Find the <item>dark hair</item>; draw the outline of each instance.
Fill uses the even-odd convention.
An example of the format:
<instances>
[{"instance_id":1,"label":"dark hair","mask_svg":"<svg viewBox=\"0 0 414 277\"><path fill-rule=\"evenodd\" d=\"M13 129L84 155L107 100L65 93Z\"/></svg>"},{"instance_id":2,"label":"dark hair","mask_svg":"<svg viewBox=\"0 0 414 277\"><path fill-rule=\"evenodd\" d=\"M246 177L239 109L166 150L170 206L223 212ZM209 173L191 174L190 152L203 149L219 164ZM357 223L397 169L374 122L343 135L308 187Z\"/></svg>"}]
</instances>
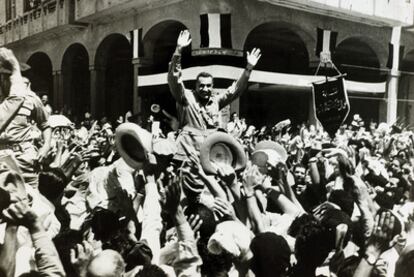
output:
<instances>
[{"instance_id":1,"label":"dark hair","mask_svg":"<svg viewBox=\"0 0 414 277\"><path fill-rule=\"evenodd\" d=\"M212 75L210 73L206 72L201 72L197 75L196 80L197 83L199 80L199 78L212 78L213 82L214 80L214 79Z\"/></svg>"},{"instance_id":2,"label":"dark hair","mask_svg":"<svg viewBox=\"0 0 414 277\"><path fill-rule=\"evenodd\" d=\"M349 215L344 212L344 211L336 209L328 209L321 220L321 224L326 228L329 234L328 235L327 240L331 240L332 246L333 247L335 246L336 228L338 225L342 224L346 224L348 228L344 241L344 245L346 245L349 241L351 239L352 229L353 224Z\"/></svg>"},{"instance_id":3,"label":"dark hair","mask_svg":"<svg viewBox=\"0 0 414 277\"><path fill-rule=\"evenodd\" d=\"M354 207L354 200L351 194L350 193L343 190L333 190L330 195L328 200L333 203L339 206L341 209L343 211L349 216L351 217L353 213Z\"/></svg>"},{"instance_id":4,"label":"dark hair","mask_svg":"<svg viewBox=\"0 0 414 277\"><path fill-rule=\"evenodd\" d=\"M250 267L257 277L268 277L279 276L286 272L289 267L290 263L290 259L291 251L288 244L284 238L280 236L270 232L263 233L257 234L250 244L250 248L253 254Z\"/></svg>"},{"instance_id":5,"label":"dark hair","mask_svg":"<svg viewBox=\"0 0 414 277\"><path fill-rule=\"evenodd\" d=\"M215 230L217 223L215 219L213 211L204 205L200 203L190 203L187 207L184 212L184 214L188 216L193 215L198 215L202 221L202 223L200 229L200 236L202 240L208 240L210 237L215 231Z\"/></svg>"},{"instance_id":6,"label":"dark hair","mask_svg":"<svg viewBox=\"0 0 414 277\"><path fill-rule=\"evenodd\" d=\"M414 250L410 250L412 251L403 251L403 252L400 256L396 264L395 273L395 277L406 277L413 276L414 272Z\"/></svg>"},{"instance_id":7,"label":"dark hair","mask_svg":"<svg viewBox=\"0 0 414 277\"><path fill-rule=\"evenodd\" d=\"M95 239L100 240L104 243L114 238L116 234L120 232L123 226L118 215L110 210L101 208L102 207L97 207L92 211L90 215L84 223L82 229L84 230L90 227L95 235Z\"/></svg>"},{"instance_id":8,"label":"dark hair","mask_svg":"<svg viewBox=\"0 0 414 277\"><path fill-rule=\"evenodd\" d=\"M315 217L314 216L310 214L305 213L301 215L296 217L292 222L288 230L288 235L295 237L297 236L301 228L310 222L315 221L316 221Z\"/></svg>"},{"instance_id":9,"label":"dark hair","mask_svg":"<svg viewBox=\"0 0 414 277\"><path fill-rule=\"evenodd\" d=\"M295 254L298 261L301 265L310 268L315 268L323 263L329 253L333 248L331 243L326 239L328 234L327 230L322 225L322 224L314 220L305 223L300 229L296 237L295 248Z\"/></svg>"},{"instance_id":10,"label":"dark hair","mask_svg":"<svg viewBox=\"0 0 414 277\"><path fill-rule=\"evenodd\" d=\"M394 202L394 197L390 196L388 193L384 192L378 192L374 200L381 208L389 209L393 209L395 203Z\"/></svg>"},{"instance_id":11,"label":"dark hair","mask_svg":"<svg viewBox=\"0 0 414 277\"><path fill-rule=\"evenodd\" d=\"M158 266L154 264L152 264L150 265L144 266L143 269L136 274L135 277L167 277L168 275Z\"/></svg>"},{"instance_id":12,"label":"dark hair","mask_svg":"<svg viewBox=\"0 0 414 277\"><path fill-rule=\"evenodd\" d=\"M61 196L67 184L67 179L63 172L60 168L51 168L46 171L41 171L39 174L39 187L38 185L39 192L49 200L51 201L55 200L60 196Z\"/></svg>"},{"instance_id":13,"label":"dark hair","mask_svg":"<svg viewBox=\"0 0 414 277\"><path fill-rule=\"evenodd\" d=\"M359 264L360 260L360 258L356 256L351 256L347 258L338 266L337 276L340 277L353 277L356 269Z\"/></svg>"},{"instance_id":14,"label":"dark hair","mask_svg":"<svg viewBox=\"0 0 414 277\"><path fill-rule=\"evenodd\" d=\"M145 241L139 241L129 250L124 259L126 264L126 271L129 271L136 267L136 266L141 265L147 266L151 264L151 261L153 257L152 251Z\"/></svg>"},{"instance_id":15,"label":"dark hair","mask_svg":"<svg viewBox=\"0 0 414 277\"><path fill-rule=\"evenodd\" d=\"M213 277L225 276L227 277L228 273L232 266L233 261L231 255L224 251L224 252L218 255L213 254L208 250L207 246L208 242L200 239L197 243L197 249L200 256L203 262L200 268L202 276Z\"/></svg>"}]
</instances>

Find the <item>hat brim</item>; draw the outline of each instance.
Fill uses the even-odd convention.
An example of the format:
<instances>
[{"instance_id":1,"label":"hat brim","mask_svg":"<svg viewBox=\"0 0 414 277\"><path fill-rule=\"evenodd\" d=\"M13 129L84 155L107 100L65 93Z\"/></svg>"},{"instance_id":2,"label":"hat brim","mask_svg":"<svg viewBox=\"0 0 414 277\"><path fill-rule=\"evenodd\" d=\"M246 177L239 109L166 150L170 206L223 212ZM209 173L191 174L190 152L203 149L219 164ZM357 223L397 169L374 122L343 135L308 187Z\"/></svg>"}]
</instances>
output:
<instances>
[{"instance_id":1,"label":"hat brim","mask_svg":"<svg viewBox=\"0 0 414 277\"><path fill-rule=\"evenodd\" d=\"M204 170L207 174L216 174L217 170L216 166L212 163L218 158L213 156L212 148L217 145L224 145L231 153L231 166L237 171L243 170L246 165L246 156L244 150L242 146L235 138L230 135L226 133L220 132L215 132L208 136L203 143L200 148L200 161L202 166Z\"/></svg>"},{"instance_id":2,"label":"hat brim","mask_svg":"<svg viewBox=\"0 0 414 277\"><path fill-rule=\"evenodd\" d=\"M273 141L267 140L263 141L262 141L256 144L254 151L255 152L259 150L275 150L280 157L280 159L282 162L286 162L288 155L284 147L278 143Z\"/></svg>"},{"instance_id":3,"label":"hat brim","mask_svg":"<svg viewBox=\"0 0 414 277\"><path fill-rule=\"evenodd\" d=\"M152 152L152 137L151 133L137 125L132 123L123 123L116 129L115 138L115 143L118 151L120 155L131 168L137 169L141 167L143 162L147 161L150 153Z\"/></svg>"}]
</instances>

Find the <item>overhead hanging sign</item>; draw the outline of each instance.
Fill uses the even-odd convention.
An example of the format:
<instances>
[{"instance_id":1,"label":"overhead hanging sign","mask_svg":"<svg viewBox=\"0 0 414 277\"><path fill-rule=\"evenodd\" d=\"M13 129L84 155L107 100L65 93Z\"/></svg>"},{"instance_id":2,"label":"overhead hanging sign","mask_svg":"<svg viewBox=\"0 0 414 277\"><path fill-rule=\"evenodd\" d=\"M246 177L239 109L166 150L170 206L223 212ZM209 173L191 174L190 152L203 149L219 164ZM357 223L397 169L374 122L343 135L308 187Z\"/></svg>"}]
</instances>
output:
<instances>
[{"instance_id":1,"label":"overhead hanging sign","mask_svg":"<svg viewBox=\"0 0 414 277\"><path fill-rule=\"evenodd\" d=\"M337 131L344 122L350 111L350 106L343 75L327 79L325 82L319 83L313 83L313 87L314 103L316 116L323 127L327 131L331 138L334 138Z\"/></svg>"}]
</instances>

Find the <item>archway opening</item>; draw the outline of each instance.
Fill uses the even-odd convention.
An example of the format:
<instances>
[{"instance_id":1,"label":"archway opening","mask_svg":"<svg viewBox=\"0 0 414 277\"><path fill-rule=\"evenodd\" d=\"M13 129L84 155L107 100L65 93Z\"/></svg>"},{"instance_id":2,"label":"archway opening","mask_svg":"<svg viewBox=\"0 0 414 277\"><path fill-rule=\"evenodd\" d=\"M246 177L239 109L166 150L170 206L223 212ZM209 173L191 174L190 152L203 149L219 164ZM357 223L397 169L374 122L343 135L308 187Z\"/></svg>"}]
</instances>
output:
<instances>
[{"instance_id":1,"label":"archway opening","mask_svg":"<svg viewBox=\"0 0 414 277\"><path fill-rule=\"evenodd\" d=\"M180 22L171 20L167 20L157 24L150 28L143 38L144 52L144 63L139 69L139 74L144 75L160 73L164 73L168 71L168 65L176 48L178 35L181 31L188 28ZM142 114L144 119L148 117L151 113L150 108L152 104L158 104L166 111L174 116L177 116L175 104L175 101L170 92L167 84L161 85L141 87L139 91L142 101ZM181 61L184 68L189 66L191 59L191 46L183 48L182 59ZM161 122L161 127L164 131L168 131L169 127L165 123Z\"/></svg>"},{"instance_id":2,"label":"archway opening","mask_svg":"<svg viewBox=\"0 0 414 277\"><path fill-rule=\"evenodd\" d=\"M398 105L397 109L399 118L408 124L414 123L414 103L410 101L414 98L414 50L409 51L401 62L400 68L402 72L400 77L398 97Z\"/></svg>"},{"instance_id":3,"label":"archway opening","mask_svg":"<svg viewBox=\"0 0 414 277\"><path fill-rule=\"evenodd\" d=\"M386 73L380 71L380 61L374 49L366 42L365 42L360 38L348 38L337 45L332 57L333 61L340 71L347 74L347 79L355 81L366 82L380 82L385 80Z\"/></svg>"},{"instance_id":4,"label":"archway opening","mask_svg":"<svg viewBox=\"0 0 414 277\"><path fill-rule=\"evenodd\" d=\"M337 45L332 57L334 63L343 74L346 74L346 79L349 80L361 82L385 82L387 73L380 70L380 62L377 54L372 45L360 38L353 37L344 40ZM381 102L376 94L373 98L370 93L360 94L349 93L349 98L351 109L350 116L348 116L348 121L351 120L353 114L360 114L365 122L378 121L380 113L380 108Z\"/></svg>"},{"instance_id":5,"label":"archway opening","mask_svg":"<svg viewBox=\"0 0 414 277\"><path fill-rule=\"evenodd\" d=\"M257 70L272 72L292 74L310 74L309 61L309 56L307 48L303 38L303 33L300 28L286 23L274 22L270 22L258 26L251 31L247 37L244 47L244 51L250 51L254 48L260 48L262 53L262 57L255 68ZM309 104L311 94L305 89L297 88L275 84L271 85L265 84L253 84L249 88L243 95L240 102L240 113L242 117L245 117L250 124L261 125L265 122L272 125L282 120L289 118L293 124L298 124L308 120Z\"/></svg>"},{"instance_id":6,"label":"archway opening","mask_svg":"<svg viewBox=\"0 0 414 277\"><path fill-rule=\"evenodd\" d=\"M132 110L133 102L133 79L132 51L130 43L124 35L118 34L111 34L102 41L97 50L95 66L97 71L100 72L97 77L97 98L105 98L102 102L104 109L100 109L97 116L101 117L106 116L109 120L113 122L120 116L124 116L126 112Z\"/></svg>"},{"instance_id":7,"label":"archway opening","mask_svg":"<svg viewBox=\"0 0 414 277\"><path fill-rule=\"evenodd\" d=\"M90 83L89 60L88 52L84 46L78 43L76 43L68 47L64 54L62 64L63 91L64 109L74 120L81 120L85 112L90 112L91 97L90 96Z\"/></svg>"},{"instance_id":8,"label":"archway opening","mask_svg":"<svg viewBox=\"0 0 414 277\"><path fill-rule=\"evenodd\" d=\"M44 94L48 95L49 101L51 104L53 101L53 82L52 67L52 63L48 55L42 52L36 52L28 59L27 63L31 68L23 74L31 81L31 89L35 92L40 96L44 95Z\"/></svg>"}]
</instances>

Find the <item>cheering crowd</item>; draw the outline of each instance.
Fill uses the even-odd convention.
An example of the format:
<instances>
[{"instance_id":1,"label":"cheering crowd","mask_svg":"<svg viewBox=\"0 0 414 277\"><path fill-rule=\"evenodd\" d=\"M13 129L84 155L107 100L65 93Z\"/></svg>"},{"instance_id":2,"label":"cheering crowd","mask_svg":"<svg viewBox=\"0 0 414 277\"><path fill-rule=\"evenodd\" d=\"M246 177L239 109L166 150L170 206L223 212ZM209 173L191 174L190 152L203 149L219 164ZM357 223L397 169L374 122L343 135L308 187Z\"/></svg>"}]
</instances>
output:
<instances>
[{"instance_id":1,"label":"cheering crowd","mask_svg":"<svg viewBox=\"0 0 414 277\"><path fill-rule=\"evenodd\" d=\"M131 118L121 118L114 127L106 120L96 121L89 117L76 125L54 121L38 96L30 90L30 81L21 76L21 66L10 49L0 48L0 276L237 276L287 276L296 277L319 276L388 276L405 277L414 276L414 132L401 124L365 123L359 115L353 115L350 124L341 126L333 139L319 126L308 125L292 126L289 119L257 129L235 113L224 127L220 122L219 111L241 95L246 90L250 74L261 57L260 48L247 53L247 66L241 76L223 93L216 93L212 75L203 71L197 76L195 90L186 89L181 78L181 51L192 42L187 30L181 32L169 67L168 80L170 90L177 104L177 119L157 108L146 124L136 125Z\"/></svg>"}]
</instances>

